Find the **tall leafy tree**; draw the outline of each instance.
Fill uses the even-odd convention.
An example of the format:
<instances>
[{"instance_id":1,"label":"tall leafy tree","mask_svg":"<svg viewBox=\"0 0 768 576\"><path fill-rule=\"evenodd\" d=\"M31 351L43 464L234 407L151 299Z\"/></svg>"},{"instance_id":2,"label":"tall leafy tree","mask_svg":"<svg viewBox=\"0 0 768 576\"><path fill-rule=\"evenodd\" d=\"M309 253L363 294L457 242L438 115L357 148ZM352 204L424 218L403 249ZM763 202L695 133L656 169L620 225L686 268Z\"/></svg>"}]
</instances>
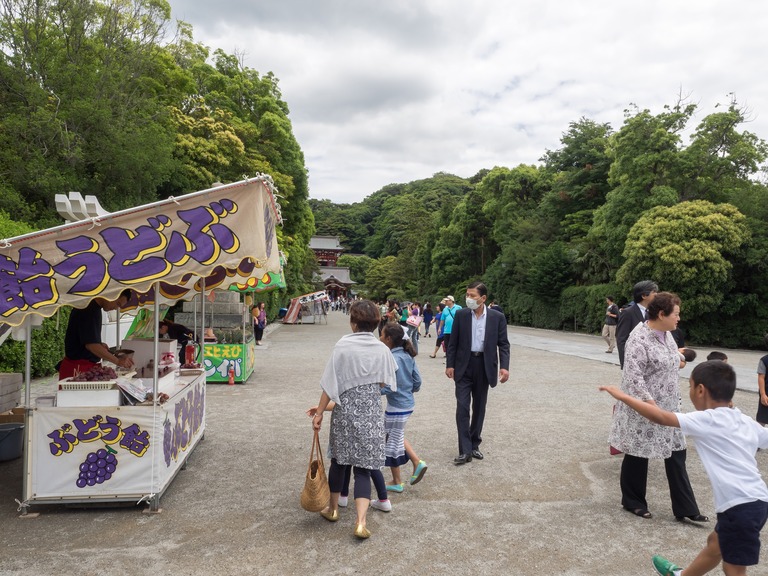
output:
<instances>
[{"instance_id":1,"label":"tall leafy tree","mask_svg":"<svg viewBox=\"0 0 768 576\"><path fill-rule=\"evenodd\" d=\"M733 98L726 111L709 114L703 119L691 137L691 143L681 152L680 169L677 180L677 185L681 200L705 199L714 202L729 202L738 191L752 186L751 178L758 172L768 156L768 147L764 141L748 131L739 131L740 126L746 122L745 112Z\"/></svg>"},{"instance_id":2,"label":"tall leafy tree","mask_svg":"<svg viewBox=\"0 0 768 576\"><path fill-rule=\"evenodd\" d=\"M693 318L716 311L728 293L734 288L731 261L749 240L750 234L745 218L734 206L727 204L713 204L707 201L697 200L678 204L674 206L659 206L645 212L638 220L628 235L625 251L626 261L617 274L617 281L628 293L638 278L651 278L666 290L676 292L684 302L686 315Z\"/></svg>"},{"instance_id":3,"label":"tall leafy tree","mask_svg":"<svg viewBox=\"0 0 768 576\"><path fill-rule=\"evenodd\" d=\"M73 189L96 194L108 209L117 209L154 199L156 186L171 172L173 138L165 106L157 95L165 91L164 68L157 66L157 56L171 10L164 0L134 0L130 2L81 0L62 2L51 0L3 0L0 20L0 169L8 184L26 199L39 223L53 222L53 194Z\"/></svg>"},{"instance_id":4,"label":"tall leafy tree","mask_svg":"<svg viewBox=\"0 0 768 576\"><path fill-rule=\"evenodd\" d=\"M582 117L579 121L571 123L561 139L562 147L553 151L548 150L543 158L545 171L550 175L551 189L545 193L539 206L539 211L543 217L557 224L557 237L562 240L578 243L586 236L592 224L595 210L603 204L609 188L608 175L611 163L607 150L609 140L612 130L609 124L600 124Z\"/></svg>"},{"instance_id":5,"label":"tall leafy tree","mask_svg":"<svg viewBox=\"0 0 768 576\"><path fill-rule=\"evenodd\" d=\"M366 276L369 268L373 264L374 260L367 256L361 255L343 254L337 261L338 266L347 267L350 269L350 278L355 282L361 284L365 282Z\"/></svg>"},{"instance_id":6,"label":"tall leafy tree","mask_svg":"<svg viewBox=\"0 0 768 576\"><path fill-rule=\"evenodd\" d=\"M595 211L594 223L588 235L588 273L592 281L599 283L609 281L612 272L622 264L625 239L631 228L644 211L659 205L670 206L679 201L679 192L673 187L676 175L680 168L680 133L695 110L695 105L685 105L681 103L672 107L666 107L662 113L654 115L647 109L627 111L624 126L611 138L609 150L612 162L609 174L609 182L612 187L606 198L606 202Z\"/></svg>"},{"instance_id":7,"label":"tall leafy tree","mask_svg":"<svg viewBox=\"0 0 768 576\"><path fill-rule=\"evenodd\" d=\"M278 233L279 243L287 258L285 271L286 281L292 292L299 293L312 289L310 270L314 267L309 241L315 230L313 214L308 204L308 179L302 151L293 134L287 104L283 101L276 77L272 74L261 75L256 71L242 65L238 57L216 49L212 62L208 62L208 50L192 41L191 30L182 28L182 33L172 49L177 65L185 72L194 91L172 108L172 117L176 130L175 156L179 161L175 176L167 180L161 191L165 194L180 193L211 185L214 180L227 182L258 173L270 174L279 190L284 226Z\"/></svg>"},{"instance_id":8,"label":"tall leafy tree","mask_svg":"<svg viewBox=\"0 0 768 576\"><path fill-rule=\"evenodd\" d=\"M402 285L398 277L397 258L394 256L387 256L372 261L366 273L365 284L367 294L369 298L378 301L393 298L398 298L398 294Z\"/></svg>"}]
</instances>

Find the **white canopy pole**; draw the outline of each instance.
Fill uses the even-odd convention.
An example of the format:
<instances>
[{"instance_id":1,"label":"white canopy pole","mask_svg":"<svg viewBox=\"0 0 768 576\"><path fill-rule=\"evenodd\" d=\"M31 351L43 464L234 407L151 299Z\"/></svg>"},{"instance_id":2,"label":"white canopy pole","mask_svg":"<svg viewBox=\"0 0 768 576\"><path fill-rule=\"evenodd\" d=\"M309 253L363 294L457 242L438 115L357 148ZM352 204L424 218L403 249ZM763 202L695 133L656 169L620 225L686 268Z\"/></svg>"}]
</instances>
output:
<instances>
[{"instance_id":1,"label":"white canopy pole","mask_svg":"<svg viewBox=\"0 0 768 576\"><path fill-rule=\"evenodd\" d=\"M202 335L200 345L200 364L205 368L204 364L205 344L205 278L204 275L201 279L201 290L200 294L201 300L201 333Z\"/></svg>"},{"instance_id":2,"label":"white canopy pole","mask_svg":"<svg viewBox=\"0 0 768 576\"><path fill-rule=\"evenodd\" d=\"M28 316L25 321L25 399L25 406L27 409L31 408L31 345L32 323L32 318Z\"/></svg>"},{"instance_id":3,"label":"white canopy pole","mask_svg":"<svg viewBox=\"0 0 768 576\"><path fill-rule=\"evenodd\" d=\"M159 318L160 306L159 302L160 286L159 281L155 283L154 314L154 327L153 368L153 401L157 404L159 397L158 398L159 387Z\"/></svg>"}]
</instances>

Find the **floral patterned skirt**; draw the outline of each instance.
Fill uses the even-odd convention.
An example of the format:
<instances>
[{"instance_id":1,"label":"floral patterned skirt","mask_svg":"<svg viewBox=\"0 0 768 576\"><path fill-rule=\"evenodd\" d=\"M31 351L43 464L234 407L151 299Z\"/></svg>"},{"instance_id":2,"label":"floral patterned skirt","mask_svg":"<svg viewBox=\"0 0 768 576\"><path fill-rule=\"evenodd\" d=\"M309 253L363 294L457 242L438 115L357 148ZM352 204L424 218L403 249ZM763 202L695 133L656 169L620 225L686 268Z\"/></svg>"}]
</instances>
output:
<instances>
[{"instance_id":1,"label":"floral patterned skirt","mask_svg":"<svg viewBox=\"0 0 768 576\"><path fill-rule=\"evenodd\" d=\"M371 383L353 388L343 393L332 411L329 442L331 455L339 465L350 465L372 470L378 470L384 465L385 455L385 435L379 384Z\"/></svg>"}]
</instances>

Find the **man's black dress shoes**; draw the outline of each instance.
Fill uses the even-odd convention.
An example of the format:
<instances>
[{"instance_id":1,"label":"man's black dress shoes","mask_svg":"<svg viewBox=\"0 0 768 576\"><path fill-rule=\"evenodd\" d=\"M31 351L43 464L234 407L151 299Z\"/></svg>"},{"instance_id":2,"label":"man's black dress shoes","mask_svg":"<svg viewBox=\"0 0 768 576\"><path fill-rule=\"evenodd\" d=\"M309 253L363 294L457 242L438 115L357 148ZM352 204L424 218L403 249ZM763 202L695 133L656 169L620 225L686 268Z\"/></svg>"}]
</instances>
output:
<instances>
[{"instance_id":1,"label":"man's black dress shoes","mask_svg":"<svg viewBox=\"0 0 768 576\"><path fill-rule=\"evenodd\" d=\"M472 454L461 454L453 460L454 464L458 466L458 465L462 465L472 461Z\"/></svg>"},{"instance_id":2,"label":"man's black dress shoes","mask_svg":"<svg viewBox=\"0 0 768 576\"><path fill-rule=\"evenodd\" d=\"M481 461L484 457L483 453L478 449L474 449L471 454L472 457Z\"/></svg>"}]
</instances>

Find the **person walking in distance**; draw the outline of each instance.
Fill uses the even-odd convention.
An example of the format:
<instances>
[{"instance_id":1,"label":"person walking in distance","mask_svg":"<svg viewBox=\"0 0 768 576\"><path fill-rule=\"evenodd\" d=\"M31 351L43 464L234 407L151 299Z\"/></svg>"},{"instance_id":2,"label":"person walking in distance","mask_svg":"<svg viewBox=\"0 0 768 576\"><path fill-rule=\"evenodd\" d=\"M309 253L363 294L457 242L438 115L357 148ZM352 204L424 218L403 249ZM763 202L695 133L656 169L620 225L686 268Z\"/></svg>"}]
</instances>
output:
<instances>
[{"instance_id":1,"label":"person walking in distance","mask_svg":"<svg viewBox=\"0 0 768 576\"><path fill-rule=\"evenodd\" d=\"M608 346L606 353L612 353L616 345L616 327L618 320L619 311L618 307L614 302L614 296L606 296L606 302L607 306L604 323L602 331L602 336Z\"/></svg>"},{"instance_id":2,"label":"person walking in distance","mask_svg":"<svg viewBox=\"0 0 768 576\"><path fill-rule=\"evenodd\" d=\"M453 324L456 314L462 307L456 304L452 295L448 295L443 301L444 305L441 316L443 335L443 340L446 352L451 338Z\"/></svg>"},{"instance_id":3,"label":"person walking in distance","mask_svg":"<svg viewBox=\"0 0 768 576\"><path fill-rule=\"evenodd\" d=\"M456 421L458 436L459 454L454 460L454 465L463 465L474 459L482 460L484 456L480 449L489 387L495 387L498 381L505 383L509 377L510 348L505 317L499 312L489 309L485 304L488 292L484 283L477 281L468 285L466 292L467 308L458 310L452 327L451 336L447 346L446 376L454 381L457 404Z\"/></svg>"},{"instance_id":4,"label":"person walking in distance","mask_svg":"<svg viewBox=\"0 0 768 576\"><path fill-rule=\"evenodd\" d=\"M443 345L443 333L442 312L445 306L441 303L437 303L436 307L434 319L436 338L434 351L430 358L436 358L437 353Z\"/></svg>"}]
</instances>

